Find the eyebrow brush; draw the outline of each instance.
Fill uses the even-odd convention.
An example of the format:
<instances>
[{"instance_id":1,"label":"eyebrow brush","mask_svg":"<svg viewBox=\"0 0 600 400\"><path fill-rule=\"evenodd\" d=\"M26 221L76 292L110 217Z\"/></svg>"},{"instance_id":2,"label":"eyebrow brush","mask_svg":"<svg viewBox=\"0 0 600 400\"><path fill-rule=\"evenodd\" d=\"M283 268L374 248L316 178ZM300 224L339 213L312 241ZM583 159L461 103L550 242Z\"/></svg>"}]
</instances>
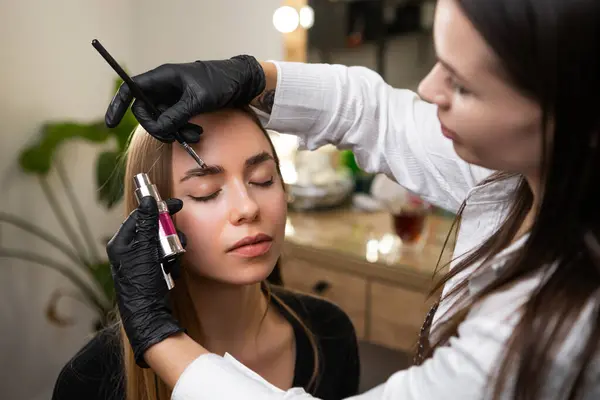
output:
<instances>
[{"instance_id":1,"label":"eyebrow brush","mask_svg":"<svg viewBox=\"0 0 600 400\"><path fill-rule=\"evenodd\" d=\"M155 118L159 118L160 112L142 91L127 74L116 61L100 43L97 39L91 41L92 45L129 87L135 98L139 99L146 104ZM187 152L197 163L201 168L205 168L206 165L189 144L183 140L182 135L176 131L175 136L176 140L182 145Z\"/></svg>"}]
</instances>

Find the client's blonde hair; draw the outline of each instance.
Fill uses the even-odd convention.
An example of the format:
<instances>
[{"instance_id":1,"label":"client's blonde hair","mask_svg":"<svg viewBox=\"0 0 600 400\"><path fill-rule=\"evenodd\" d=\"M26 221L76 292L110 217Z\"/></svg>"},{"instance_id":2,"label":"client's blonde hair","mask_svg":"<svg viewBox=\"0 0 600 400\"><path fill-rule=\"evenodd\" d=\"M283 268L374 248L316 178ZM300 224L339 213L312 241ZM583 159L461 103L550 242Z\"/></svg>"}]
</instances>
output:
<instances>
[{"instance_id":1,"label":"client's blonde hair","mask_svg":"<svg viewBox=\"0 0 600 400\"><path fill-rule=\"evenodd\" d=\"M147 173L150 179L156 186L163 200L172 196L172 145L163 143L155 139L139 126L132 135L127 154L124 193L126 216L138 206L134 193L133 176L139 173ZM167 400L171 398L171 391L155 374L151 369L143 369L137 366L131 347L122 326L119 322L123 354L126 400ZM171 304L174 316L186 330L190 337L200 342L200 325L196 315L188 288L189 277L185 268L182 268L181 275L170 295ZM306 325L295 312L270 290L270 286L266 281L261 284L266 289L268 304L273 299L295 319L307 334L313 350L314 360L313 373L309 383L309 389L316 387L319 370L319 357L318 346L314 336ZM252 119L261 129L269 141L277 165L277 169L280 176L279 161L273 145L267 133L254 113L250 108L245 107L238 110L249 115Z\"/></svg>"}]
</instances>

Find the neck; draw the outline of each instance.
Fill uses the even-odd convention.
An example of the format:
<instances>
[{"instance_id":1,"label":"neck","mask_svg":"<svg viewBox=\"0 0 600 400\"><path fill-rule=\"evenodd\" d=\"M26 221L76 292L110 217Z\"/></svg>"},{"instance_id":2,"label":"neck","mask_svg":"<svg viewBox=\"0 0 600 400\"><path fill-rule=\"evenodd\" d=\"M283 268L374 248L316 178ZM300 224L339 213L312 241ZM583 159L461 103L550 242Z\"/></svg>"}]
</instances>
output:
<instances>
[{"instance_id":1,"label":"neck","mask_svg":"<svg viewBox=\"0 0 600 400\"><path fill-rule=\"evenodd\" d=\"M249 285L230 285L207 279L190 279L188 284L190 294L200 326L200 333L203 346L215 353L223 355L226 351L235 356L242 356L252 349L261 327L261 323L267 309L267 301L261 290L260 283Z\"/></svg>"},{"instance_id":2,"label":"neck","mask_svg":"<svg viewBox=\"0 0 600 400\"><path fill-rule=\"evenodd\" d=\"M533 196L533 205L532 209L537 209L537 207L540 203L541 189L541 179L539 173L532 173L524 176L532 192Z\"/></svg>"},{"instance_id":3,"label":"neck","mask_svg":"<svg viewBox=\"0 0 600 400\"><path fill-rule=\"evenodd\" d=\"M525 176L533 196L532 206L530 210L523 221L520 229L515 238L518 239L522 235L527 232L529 232L535 220L535 215L537 214L539 206L541 203L541 180L538 173L533 173Z\"/></svg>"}]
</instances>

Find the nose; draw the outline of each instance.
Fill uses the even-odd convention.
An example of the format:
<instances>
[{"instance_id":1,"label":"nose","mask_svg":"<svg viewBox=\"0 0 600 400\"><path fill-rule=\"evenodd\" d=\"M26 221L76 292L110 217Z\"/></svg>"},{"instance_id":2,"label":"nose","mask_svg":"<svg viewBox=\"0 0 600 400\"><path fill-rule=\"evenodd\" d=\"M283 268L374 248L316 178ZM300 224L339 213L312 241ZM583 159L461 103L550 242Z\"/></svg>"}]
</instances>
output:
<instances>
[{"instance_id":1,"label":"nose","mask_svg":"<svg viewBox=\"0 0 600 400\"><path fill-rule=\"evenodd\" d=\"M440 64L438 62L429 73L420 83L418 87L418 93L421 98L428 102L436 105L441 108L445 109L450 107L450 95L445 88L443 79L444 79Z\"/></svg>"},{"instance_id":2,"label":"nose","mask_svg":"<svg viewBox=\"0 0 600 400\"><path fill-rule=\"evenodd\" d=\"M233 194L230 199L231 202L229 214L229 218L232 225L239 225L255 221L259 215L259 207L256 201L252 197L245 186L242 184L236 187Z\"/></svg>"}]
</instances>

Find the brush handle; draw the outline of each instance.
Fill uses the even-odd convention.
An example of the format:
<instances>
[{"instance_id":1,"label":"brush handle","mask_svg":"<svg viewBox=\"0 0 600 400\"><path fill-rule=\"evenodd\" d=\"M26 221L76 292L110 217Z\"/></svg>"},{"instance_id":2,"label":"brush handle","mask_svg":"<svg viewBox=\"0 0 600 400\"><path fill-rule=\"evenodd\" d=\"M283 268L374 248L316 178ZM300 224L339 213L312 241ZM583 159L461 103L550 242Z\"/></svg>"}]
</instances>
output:
<instances>
[{"instance_id":1,"label":"brush handle","mask_svg":"<svg viewBox=\"0 0 600 400\"><path fill-rule=\"evenodd\" d=\"M91 44L128 86L135 98L141 100L149 109L155 119L159 118L160 112L134 81L130 77L97 39L93 39ZM204 168L206 164L203 161L191 147L183 139L179 132L175 132L174 135L176 140L183 145L187 153L198 163L201 168Z\"/></svg>"},{"instance_id":2,"label":"brush handle","mask_svg":"<svg viewBox=\"0 0 600 400\"><path fill-rule=\"evenodd\" d=\"M105 60L129 87L135 98L139 99L144 102L153 114L156 119L160 114L159 110L156 108L139 87L108 52L98 40L92 40L92 45Z\"/></svg>"}]
</instances>

